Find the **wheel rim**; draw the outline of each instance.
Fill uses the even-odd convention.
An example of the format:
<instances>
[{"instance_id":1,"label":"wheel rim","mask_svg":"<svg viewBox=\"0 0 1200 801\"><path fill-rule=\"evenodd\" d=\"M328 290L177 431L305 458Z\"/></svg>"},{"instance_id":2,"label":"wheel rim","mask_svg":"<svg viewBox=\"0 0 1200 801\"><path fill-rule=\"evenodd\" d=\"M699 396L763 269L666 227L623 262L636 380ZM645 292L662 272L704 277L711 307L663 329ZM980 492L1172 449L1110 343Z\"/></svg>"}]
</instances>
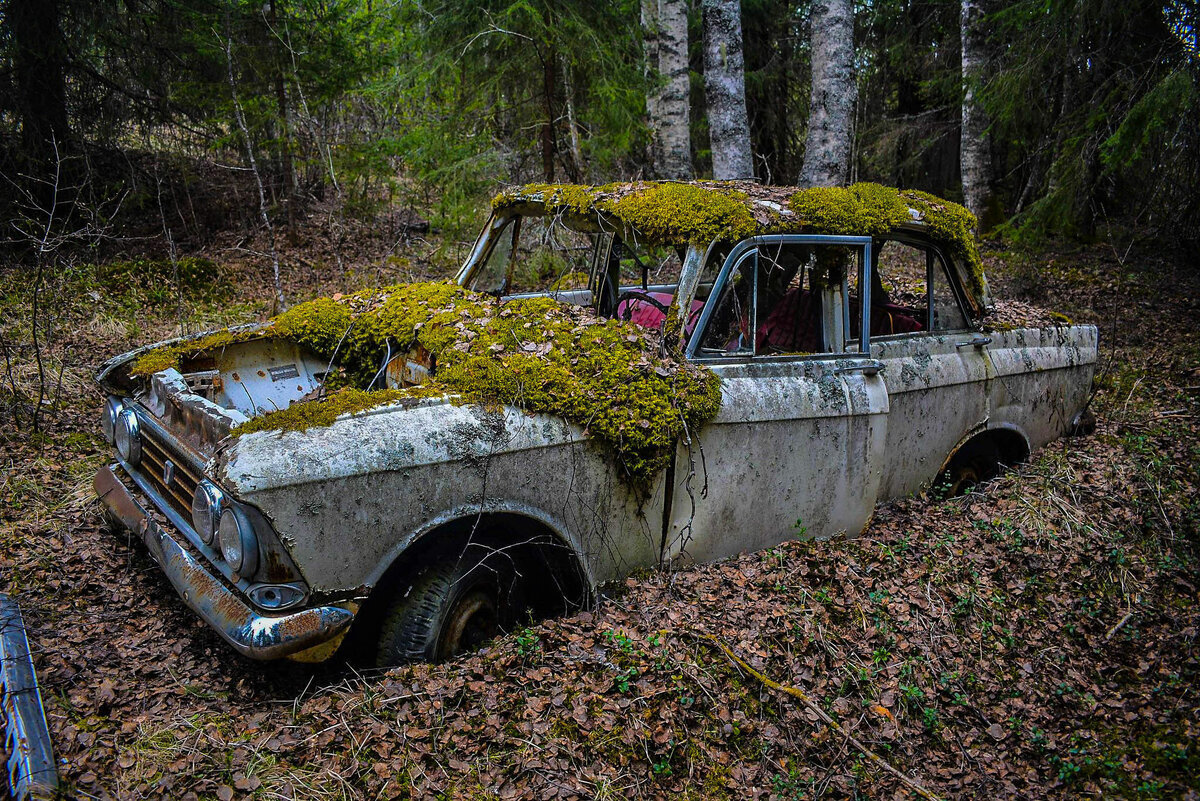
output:
<instances>
[{"instance_id":1,"label":"wheel rim","mask_svg":"<svg viewBox=\"0 0 1200 801\"><path fill-rule=\"evenodd\" d=\"M962 494L979 483L981 479L979 471L974 465L966 465L956 471L952 481L948 494L953 497Z\"/></svg>"},{"instance_id":2,"label":"wheel rim","mask_svg":"<svg viewBox=\"0 0 1200 801\"><path fill-rule=\"evenodd\" d=\"M477 588L466 594L453 607L445 620L444 633L438 648L438 658L443 659L474 650L500 633L498 611L494 594L488 592L483 588Z\"/></svg>"}]
</instances>

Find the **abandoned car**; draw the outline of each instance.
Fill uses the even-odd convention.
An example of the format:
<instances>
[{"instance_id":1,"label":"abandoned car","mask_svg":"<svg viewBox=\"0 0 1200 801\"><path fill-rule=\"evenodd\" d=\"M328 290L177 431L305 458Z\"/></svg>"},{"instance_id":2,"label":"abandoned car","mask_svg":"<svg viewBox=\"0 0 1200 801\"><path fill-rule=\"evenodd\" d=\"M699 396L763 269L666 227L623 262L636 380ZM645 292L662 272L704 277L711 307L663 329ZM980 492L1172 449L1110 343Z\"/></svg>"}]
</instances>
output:
<instances>
[{"instance_id":1,"label":"abandoned car","mask_svg":"<svg viewBox=\"0 0 1200 801\"><path fill-rule=\"evenodd\" d=\"M184 601L241 653L257 658L324 659L346 638L373 648L379 664L439 659L471 649L530 614L544 615L585 605L599 585L646 566L715 560L798 537L861 533L877 502L942 484L957 491L1078 426L1086 410L1097 350L1097 330L1047 314L1020 324L988 325L992 304L966 210L930 195L869 184L804 190L724 182L641 182L606 186L532 185L503 193L454 283L386 287L299 304L268 322L150 345L106 362L97 374L107 398L101 425L118 456L96 476L95 488L114 518L139 534Z\"/></svg>"}]
</instances>

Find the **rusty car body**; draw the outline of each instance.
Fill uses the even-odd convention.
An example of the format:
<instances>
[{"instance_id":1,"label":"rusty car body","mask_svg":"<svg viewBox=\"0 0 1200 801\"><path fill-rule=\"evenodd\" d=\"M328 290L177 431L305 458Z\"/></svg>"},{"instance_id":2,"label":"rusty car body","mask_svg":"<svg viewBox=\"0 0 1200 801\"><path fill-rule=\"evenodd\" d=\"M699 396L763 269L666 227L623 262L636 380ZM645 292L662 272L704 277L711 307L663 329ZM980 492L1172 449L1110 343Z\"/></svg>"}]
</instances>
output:
<instances>
[{"instance_id":1,"label":"rusty car body","mask_svg":"<svg viewBox=\"0 0 1200 801\"><path fill-rule=\"evenodd\" d=\"M230 435L231 429L269 410L307 401L327 377L329 364L291 342L266 339L220 347L184 368L132 377L128 366L156 345L111 359L97 373L108 398L102 423L119 456L96 477L96 490L113 514L142 537L185 602L241 653L257 658L324 659L350 630L379 645L379 662L444 657L475 645L528 611L545 614L586 604L597 586L646 566L719 559L793 538L859 534L879 501L924 490L938 479L959 490L1078 426L1089 396L1097 348L1097 329L1046 319L1029 326L986 327L992 300L960 207L923 195L868 187L829 197L752 184L643 184L599 188L532 186L501 195L456 281L501 299L539 294L665 332L663 342L720 377L721 407L714 420L680 438L670 463L644 487L633 487L582 425L510 405L463 404L437 397L388 404L308 430ZM437 367L419 353L388 354L376 378L397 386L418 383ZM873 213L821 216L833 200ZM872 205L878 195L890 210L882 225Z\"/></svg>"}]
</instances>

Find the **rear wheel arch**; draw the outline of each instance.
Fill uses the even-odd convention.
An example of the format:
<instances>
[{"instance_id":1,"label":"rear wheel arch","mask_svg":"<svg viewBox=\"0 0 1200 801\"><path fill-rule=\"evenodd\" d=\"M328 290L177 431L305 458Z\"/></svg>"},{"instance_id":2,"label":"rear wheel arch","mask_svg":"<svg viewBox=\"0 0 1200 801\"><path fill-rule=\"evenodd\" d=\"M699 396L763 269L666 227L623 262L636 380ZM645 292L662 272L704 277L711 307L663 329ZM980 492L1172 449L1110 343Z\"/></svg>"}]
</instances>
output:
<instances>
[{"instance_id":1,"label":"rear wheel arch","mask_svg":"<svg viewBox=\"0 0 1200 801\"><path fill-rule=\"evenodd\" d=\"M995 476L1005 468L1027 459L1031 451L1028 439L1019 429L1009 426L997 426L966 437L954 450L944 463L932 487L943 495L956 495L966 491L972 486Z\"/></svg>"}]
</instances>

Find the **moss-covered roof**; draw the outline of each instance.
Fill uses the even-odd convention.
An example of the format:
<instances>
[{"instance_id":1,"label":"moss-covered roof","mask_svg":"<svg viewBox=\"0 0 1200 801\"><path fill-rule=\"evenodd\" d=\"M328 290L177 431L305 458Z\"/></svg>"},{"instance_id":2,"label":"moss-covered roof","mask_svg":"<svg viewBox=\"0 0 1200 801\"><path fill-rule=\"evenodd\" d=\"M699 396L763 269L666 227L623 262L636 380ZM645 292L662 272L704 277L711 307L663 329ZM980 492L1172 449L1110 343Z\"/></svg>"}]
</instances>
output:
<instances>
[{"instance_id":1,"label":"moss-covered roof","mask_svg":"<svg viewBox=\"0 0 1200 801\"><path fill-rule=\"evenodd\" d=\"M646 181L592 186L568 184L528 184L494 196L492 208L531 214L561 214L573 216L584 223L594 220L631 229L647 241L662 244L696 243L704 245L714 241L737 241L753 235L780 233L883 236L902 229L921 229L961 265L964 281L980 308L988 303L988 290L974 239L975 217L962 206L918 190L900 190L871 183L859 183L846 187L802 188L770 186L741 181L652 182Z\"/></svg>"},{"instance_id":2,"label":"moss-covered roof","mask_svg":"<svg viewBox=\"0 0 1200 801\"><path fill-rule=\"evenodd\" d=\"M599 318L589 311L544 297L518 298L503 302L446 282L393 286L307 302L286 311L258 330L219 333L161 348L143 355L133 366L133 374L148 375L209 351L254 338L277 338L293 342L339 368L327 387L342 386L324 399L303 402L253 419L234 430L235 435L267 430L298 430L331 424L340 414L351 414L406 398L451 394L469 402L508 404L528 411L554 414L585 427L595 439L613 448L631 483L642 488L665 466L678 438L689 428L695 429L718 412L721 395L718 377L664 346L660 335L629 322ZM420 387L404 390L370 390L386 356L404 354L419 344L437 361L433 378Z\"/></svg>"}]
</instances>

